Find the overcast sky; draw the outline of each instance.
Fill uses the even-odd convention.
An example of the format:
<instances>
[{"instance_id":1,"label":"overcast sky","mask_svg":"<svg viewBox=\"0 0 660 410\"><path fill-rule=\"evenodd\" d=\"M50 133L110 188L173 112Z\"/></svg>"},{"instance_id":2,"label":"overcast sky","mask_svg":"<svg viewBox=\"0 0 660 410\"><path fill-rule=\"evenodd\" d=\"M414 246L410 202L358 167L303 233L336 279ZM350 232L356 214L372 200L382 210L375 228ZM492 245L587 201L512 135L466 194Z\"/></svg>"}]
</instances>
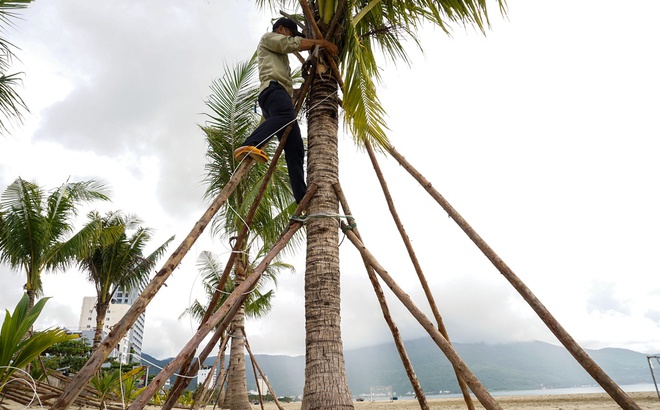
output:
<instances>
[{"instance_id":1,"label":"overcast sky","mask_svg":"<svg viewBox=\"0 0 660 410\"><path fill-rule=\"evenodd\" d=\"M411 44L412 66L381 63L383 80L379 95L387 111L391 143L431 182L540 299L566 329L585 348L622 347L646 353L660 353L660 238L660 160L660 64L658 57L660 3L655 0L526 1L510 0L507 19L491 8L492 27L487 36L455 26L452 36L428 28L423 34L424 56ZM31 109L24 124L0 139L0 186L3 191L18 175L52 189L67 180L103 179L113 188L113 203L96 206L100 210L119 209L139 215L157 233L153 246L176 234L173 251L205 209L204 186L205 142L198 126L203 123L210 83L223 74L224 69L250 57L260 36L269 28L270 16L247 1L92 1L36 1L4 36L21 48L16 69L25 72L22 95ZM491 343L536 340L558 343L523 300L436 203L391 159L380 157L382 167L453 341ZM366 154L356 148L349 135L340 135L340 178L367 247L421 308L429 311L415 274L395 230ZM143 351L159 358L175 356L192 335L197 324L178 317L191 301L203 295L195 263L198 254L206 249L228 257L228 246L205 233L148 307ZM265 319L248 321L246 330L253 350L258 353L304 355L304 253L302 249L292 261L298 271L280 275L273 311ZM347 239L341 243L342 273L342 332L346 350L392 341L358 254ZM77 328L83 296L95 295L82 273L74 271L43 275L45 295L51 296L39 325ZM0 308L13 309L21 294L25 276L0 266ZM424 337L424 331L390 293L390 308L405 339Z\"/></svg>"}]
</instances>

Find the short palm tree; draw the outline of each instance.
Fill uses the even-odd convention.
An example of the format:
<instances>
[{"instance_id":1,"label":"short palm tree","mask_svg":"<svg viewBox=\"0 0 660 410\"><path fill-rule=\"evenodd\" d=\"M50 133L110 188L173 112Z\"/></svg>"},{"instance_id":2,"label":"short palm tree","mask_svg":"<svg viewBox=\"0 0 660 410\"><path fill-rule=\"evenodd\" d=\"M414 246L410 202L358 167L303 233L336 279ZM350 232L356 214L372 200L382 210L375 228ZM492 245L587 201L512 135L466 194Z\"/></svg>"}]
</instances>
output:
<instances>
[{"instance_id":1,"label":"short palm tree","mask_svg":"<svg viewBox=\"0 0 660 410\"><path fill-rule=\"evenodd\" d=\"M226 185L237 166L233 153L257 125L259 118L253 111L253 105L259 88L255 78L256 62L254 58L247 62L238 64L233 70L227 70L223 77L212 84L213 93L206 104L212 111L208 124L203 128L208 142L207 158L207 195L212 198ZM289 218L295 205L290 189L285 164L279 162L260 202L246 238L241 245L233 267L234 271L233 281L235 286L239 286L251 272L253 262L268 250L289 223ZM218 213L213 222L214 233L230 238L235 237L245 226L244 219L257 194L266 170L266 166L256 166L248 176L241 181L232 195ZM230 366L226 404L233 409L250 409L245 381L244 342L242 337L233 337L231 341ZM244 312L242 308L235 316L230 327L234 332L243 330ZM273 274L284 265L276 263L271 265L269 272Z\"/></svg>"},{"instance_id":2,"label":"short palm tree","mask_svg":"<svg viewBox=\"0 0 660 410\"><path fill-rule=\"evenodd\" d=\"M4 38L0 37L0 133L7 130L7 120L14 120L21 122L23 117L20 110L28 110L26 104L17 92L17 88L21 82L21 73L6 73L10 66L15 55L13 51L15 46ZM0 26L4 28L13 24L11 20L17 18L17 11L26 7L34 0L0 0Z\"/></svg>"},{"instance_id":3,"label":"short palm tree","mask_svg":"<svg viewBox=\"0 0 660 410\"><path fill-rule=\"evenodd\" d=\"M389 144L386 135L385 110L380 103L376 90L380 67L376 58L381 54L386 60L408 62L407 45L412 44L421 48L418 30L422 24L435 25L448 32L450 23L476 26L483 31L488 22L486 0L359 0L355 1L335 0L257 0L256 4L276 9L297 4L301 6L308 35L333 41L339 46L339 60L335 61L321 56L318 64L328 69L318 71L308 95L308 151L307 184L316 184L318 188L307 209L309 215L339 213L338 199L333 185L339 181L338 130L340 92L345 121L358 144L371 144L385 149ZM305 283L306 329L306 364L303 409L353 409L353 404L346 379L340 328L340 300L339 237L336 220L315 218L307 222L307 250ZM330 70L334 71L335 79L323 73ZM498 0L502 9L505 0Z\"/></svg>"},{"instance_id":4,"label":"short palm tree","mask_svg":"<svg viewBox=\"0 0 660 410\"><path fill-rule=\"evenodd\" d=\"M96 310L96 325L93 343L93 350L97 348L101 342L105 317L113 295L119 289L128 292L135 289L140 289L148 280L157 260L161 257L172 238L167 241L150 254L145 257L144 250L152 236L151 230L140 226L141 220L133 216L127 216L119 212L111 212L103 216L94 211L88 215L89 221L85 229L90 232L91 237L87 245L79 254L78 264L80 268L85 271L90 282L94 283L97 295Z\"/></svg>"},{"instance_id":5,"label":"short palm tree","mask_svg":"<svg viewBox=\"0 0 660 410\"><path fill-rule=\"evenodd\" d=\"M91 379L89 384L94 390L100 402L99 406L99 410L102 410L107 407L108 402L112 400L113 393L120 382L120 371L117 369L106 371L102 371L98 373Z\"/></svg>"},{"instance_id":6,"label":"short palm tree","mask_svg":"<svg viewBox=\"0 0 660 410\"><path fill-rule=\"evenodd\" d=\"M0 199L0 262L4 262L14 269L23 271L26 276L25 290L29 299L29 307L34 306L35 298L42 295L42 283L41 276L44 271L62 269L74 260L75 256L88 240L88 231L84 229L74 234L74 218L77 214L79 205L96 200L108 200L105 185L95 180L64 184L48 193L35 183L27 181L19 177L5 190Z\"/></svg>"}]
</instances>

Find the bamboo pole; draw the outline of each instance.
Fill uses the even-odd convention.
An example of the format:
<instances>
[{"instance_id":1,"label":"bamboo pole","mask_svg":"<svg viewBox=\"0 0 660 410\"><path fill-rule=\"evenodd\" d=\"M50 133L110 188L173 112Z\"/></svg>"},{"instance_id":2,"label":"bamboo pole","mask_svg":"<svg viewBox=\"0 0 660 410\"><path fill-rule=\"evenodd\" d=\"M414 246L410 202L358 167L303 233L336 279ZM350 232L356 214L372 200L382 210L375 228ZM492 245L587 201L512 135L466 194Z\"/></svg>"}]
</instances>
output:
<instances>
[{"instance_id":1,"label":"bamboo pole","mask_svg":"<svg viewBox=\"0 0 660 410\"><path fill-rule=\"evenodd\" d=\"M641 410L639 406L627 395L577 343L524 283L504 262L449 203L438 191L433 188L431 183L425 178L393 147L389 146L388 151L422 186L440 205L520 294L557 338L577 361L592 377L613 399L623 410Z\"/></svg>"},{"instance_id":2,"label":"bamboo pole","mask_svg":"<svg viewBox=\"0 0 660 410\"><path fill-rule=\"evenodd\" d=\"M193 360L195 351L199 343L189 352L185 352L181 351L177 357L182 356L181 361L185 363L191 363L187 376L179 376L179 378L186 381L180 387L181 391L177 394L170 394L165 404L169 402L173 403L172 406L176 405L178 399L183 391L194 377L193 375L197 373L207 356L209 351L213 349L218 340L219 336L223 334L240 308L245 298L242 294L236 303L229 303L228 306L229 311L222 317L222 321L215 327L213 336L201 354L205 354L203 360L201 356L197 360ZM151 383L154 383L153 379L146 389L152 390ZM139 401L145 392L143 391L138 398ZM163 386L159 386L154 390L156 391ZM157 376L157 377L162 373L163 369ZM151 398L148 396L147 401Z\"/></svg>"},{"instance_id":3,"label":"bamboo pole","mask_svg":"<svg viewBox=\"0 0 660 410\"><path fill-rule=\"evenodd\" d=\"M195 397L193 405L191 410L197 410L201 407L206 405L208 401L210 394L212 394L213 390L211 383L212 378L207 377L204 382L202 386L198 391L197 397ZM218 355L212 366L210 370L210 374L215 374L218 369L220 365L221 355ZM219 347L222 348L222 346Z\"/></svg>"},{"instance_id":4,"label":"bamboo pole","mask_svg":"<svg viewBox=\"0 0 660 410\"><path fill-rule=\"evenodd\" d=\"M199 328L195 334L183 348L176 358L167 365L162 370L143 391L137 399L130 405L129 410L142 409L148 401L165 382L189 357L209 332L223 320L229 311L236 306L250 289L255 285L268 265L286 245L297 230L301 227L300 223L292 222L287 229L264 257L255 270L243 283L234 289L227 299ZM317 189L317 185L311 185L296 211L296 215L300 213Z\"/></svg>"},{"instance_id":5,"label":"bamboo pole","mask_svg":"<svg viewBox=\"0 0 660 410\"><path fill-rule=\"evenodd\" d=\"M404 292L395 282L389 274L378 262L359 239L356 234L349 229L345 229L348 238L393 292L402 303L411 313L428 333L462 377L484 407L488 410L502 409L499 405L488 392L458 355L451 345L436 328L432 321L427 318L424 314L413 302L409 295ZM342 221L342 229L348 228L346 224Z\"/></svg>"},{"instance_id":6,"label":"bamboo pole","mask_svg":"<svg viewBox=\"0 0 660 410\"><path fill-rule=\"evenodd\" d=\"M215 373L216 369L220 369L218 373L219 377L222 372L222 369L224 369L224 356L223 352L229 339L228 337L222 337L221 342L219 348L219 352L217 357L212 368L212 372ZM193 410L198 410L202 405L206 406L213 393L218 382L218 380L216 380L213 386L204 386L204 393L199 401L197 399L193 407ZM225 332L219 332L223 334Z\"/></svg>"},{"instance_id":7,"label":"bamboo pole","mask_svg":"<svg viewBox=\"0 0 660 410\"><path fill-rule=\"evenodd\" d=\"M224 369L224 371L221 378L219 386L217 390L218 391L218 395L214 403L214 405L213 410L214 410L221 401L224 403L225 397L225 392L224 387L227 381L229 371L227 370L229 369Z\"/></svg>"},{"instance_id":8,"label":"bamboo pole","mask_svg":"<svg viewBox=\"0 0 660 410\"><path fill-rule=\"evenodd\" d=\"M389 209L393 219L403 241L412 263L416 272L437 324L438 329L445 339L450 342L447 330L420 264L413 247L397 211L391 196L388 186L370 142L366 141L365 146L380 184ZM469 390L465 382L460 376L456 368L454 368L458 384L461 390L466 405L469 410L475 409Z\"/></svg>"},{"instance_id":9,"label":"bamboo pole","mask_svg":"<svg viewBox=\"0 0 660 410\"><path fill-rule=\"evenodd\" d=\"M248 348L248 352L250 355L254 379L255 379L255 383L257 388L257 392L261 409L264 410L263 397L263 393L262 393L260 384L258 380L257 370L255 365L256 361L252 355L249 349ZM244 336L245 338L245 333Z\"/></svg>"},{"instance_id":10,"label":"bamboo pole","mask_svg":"<svg viewBox=\"0 0 660 410\"><path fill-rule=\"evenodd\" d=\"M51 410L62 410L69 407L95 374L111 352L130 329L140 315L145 311L146 307L199 237L213 217L224 203L243 177L250 169L254 161L248 158L238 168L228 183L218 195L187 236L169 258L161 269L145 288L123 317L117 323L102 342L98 349L94 351L85 365L74 377L58 400L51 406Z\"/></svg>"},{"instance_id":11,"label":"bamboo pole","mask_svg":"<svg viewBox=\"0 0 660 410\"><path fill-rule=\"evenodd\" d=\"M385 320L391 332L398 352L407 375L410 381L421 409L428 410L429 408L424 392L415 373L401 337L399 330L392 318L390 312L385 296L372 267L363 256L363 261L368 275L379 303ZM339 183L334 183L333 186L342 206L345 215L352 215L347 200ZM359 239L362 240L357 228L353 227L352 230ZM350 226L354 226L354 219L350 216L348 221Z\"/></svg>"},{"instance_id":12,"label":"bamboo pole","mask_svg":"<svg viewBox=\"0 0 660 410\"><path fill-rule=\"evenodd\" d=\"M245 345L248 352L250 356L253 366L253 370L255 370L255 379L257 382L257 386L259 387L256 375L256 371L258 371L265 383L274 400L275 403L279 410L284 410L281 404L277 398L277 395L272 387L269 382L266 376L258 364L252 352L247 339L245 339ZM261 395L260 400L261 402ZM263 403L262 406L263 409Z\"/></svg>"},{"instance_id":13,"label":"bamboo pole","mask_svg":"<svg viewBox=\"0 0 660 410\"><path fill-rule=\"evenodd\" d=\"M307 21L311 27L313 33L316 39L325 39L319 28L316 22L312 11L307 1L305 0L300 0L300 3ZM334 76L343 92L344 87L344 83L335 60L329 55L325 53L327 57L326 59L330 65L333 72Z\"/></svg>"}]
</instances>

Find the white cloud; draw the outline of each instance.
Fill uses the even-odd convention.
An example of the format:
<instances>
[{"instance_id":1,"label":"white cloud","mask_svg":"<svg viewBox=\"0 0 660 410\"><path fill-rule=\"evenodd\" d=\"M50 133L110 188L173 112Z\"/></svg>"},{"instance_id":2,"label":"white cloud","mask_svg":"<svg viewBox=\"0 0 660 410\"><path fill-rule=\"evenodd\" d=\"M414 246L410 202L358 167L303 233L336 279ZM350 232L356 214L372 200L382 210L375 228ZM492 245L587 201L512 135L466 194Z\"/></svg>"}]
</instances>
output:
<instances>
[{"instance_id":1,"label":"white cloud","mask_svg":"<svg viewBox=\"0 0 660 410\"><path fill-rule=\"evenodd\" d=\"M411 68L384 66L380 97L387 110L392 144L416 166L518 275L578 341L588 347L616 346L658 352L658 285L648 279L659 271L657 258L660 198L657 192L660 76L660 63L652 52L660 32L653 19L659 6L652 0L638 0L625 9L611 0L576 3L509 2L509 20L490 13L493 26L487 37L457 28L451 37L429 30L424 35L425 57L414 52ZM0 140L0 180L5 187L19 175L51 188L71 179L99 178L108 181L114 192L111 208L135 213L157 232L154 245L176 233L173 251L203 212L204 139L198 129L210 83L228 65L249 58L260 34L268 28L269 17L247 2L192 2L184 7L172 1L85 3L64 0L31 4L9 39L21 47L26 99L33 111L21 131ZM539 339L555 342L552 336L499 273L437 204L393 160L380 159L400 213L453 340L464 342L489 342ZM417 280L395 230L365 154L357 151L348 137L341 136L341 181L367 246L413 300L430 316ZM174 356L196 328L177 317L201 291L194 260L201 250L224 251L224 245L204 234L148 307L144 351L158 357ZM303 251L295 259L297 274L281 277L272 314L248 323L247 332L255 353L304 354ZM347 240L342 243L342 326L345 349L391 341L358 254ZM79 272L45 276L45 293L51 296L44 324L74 322L83 296L94 294ZM20 296L23 278L2 266L0 296L0 308L12 308ZM405 339L424 336L424 331L390 294L390 308Z\"/></svg>"}]
</instances>

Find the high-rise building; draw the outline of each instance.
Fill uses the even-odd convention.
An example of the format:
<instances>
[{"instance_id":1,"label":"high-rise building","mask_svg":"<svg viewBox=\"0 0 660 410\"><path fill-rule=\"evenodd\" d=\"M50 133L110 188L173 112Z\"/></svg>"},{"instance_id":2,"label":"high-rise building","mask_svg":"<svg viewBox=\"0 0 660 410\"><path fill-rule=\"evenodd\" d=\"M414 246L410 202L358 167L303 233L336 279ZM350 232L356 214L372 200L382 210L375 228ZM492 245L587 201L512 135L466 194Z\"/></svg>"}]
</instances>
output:
<instances>
[{"instance_id":1,"label":"high-rise building","mask_svg":"<svg viewBox=\"0 0 660 410\"><path fill-rule=\"evenodd\" d=\"M120 362L125 364L131 360L130 353L137 355L133 359L138 362L141 354L144 331L145 315L146 314L142 313L129 331L109 356L116 358ZM103 330L102 338L105 338L112 328L125 314L140 294L138 290L127 292L122 289L118 289L113 296L107 310ZM83 337L92 342L96 326L96 297L84 297L81 310L80 323L80 327Z\"/></svg>"}]
</instances>

